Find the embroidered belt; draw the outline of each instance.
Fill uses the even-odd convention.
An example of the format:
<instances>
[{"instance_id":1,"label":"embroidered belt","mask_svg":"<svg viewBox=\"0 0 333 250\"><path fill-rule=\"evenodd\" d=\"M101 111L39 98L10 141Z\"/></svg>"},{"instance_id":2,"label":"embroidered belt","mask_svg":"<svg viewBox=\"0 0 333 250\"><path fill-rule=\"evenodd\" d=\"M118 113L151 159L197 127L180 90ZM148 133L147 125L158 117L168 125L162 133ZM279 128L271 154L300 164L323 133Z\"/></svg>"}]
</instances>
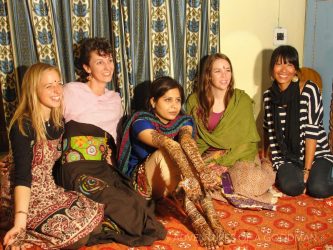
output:
<instances>
[{"instance_id":1,"label":"embroidered belt","mask_svg":"<svg viewBox=\"0 0 333 250\"><path fill-rule=\"evenodd\" d=\"M62 163L68 163L77 161L82 160L93 160L98 161L105 160L107 153L108 146L107 145L107 137L81 136L75 136L70 138L64 138L63 143L63 150Z\"/></svg>"}]
</instances>

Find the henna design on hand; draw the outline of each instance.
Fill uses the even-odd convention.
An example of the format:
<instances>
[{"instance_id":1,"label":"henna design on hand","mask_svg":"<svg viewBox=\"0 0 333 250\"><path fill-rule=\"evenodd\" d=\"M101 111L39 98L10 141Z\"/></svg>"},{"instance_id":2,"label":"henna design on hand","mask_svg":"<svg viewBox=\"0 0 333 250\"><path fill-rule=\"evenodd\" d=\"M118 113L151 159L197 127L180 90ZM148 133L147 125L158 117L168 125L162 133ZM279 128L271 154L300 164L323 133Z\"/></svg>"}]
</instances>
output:
<instances>
[{"instance_id":1,"label":"henna design on hand","mask_svg":"<svg viewBox=\"0 0 333 250\"><path fill-rule=\"evenodd\" d=\"M201 188L199 183L197 179L193 177L189 177L191 178L186 178L182 181L179 183L179 187L182 187L184 190L187 196L191 201L195 201L199 199L201 195L199 197L198 194L201 194Z\"/></svg>"},{"instance_id":2,"label":"henna design on hand","mask_svg":"<svg viewBox=\"0 0 333 250\"><path fill-rule=\"evenodd\" d=\"M180 139L180 143L183 150L197 171L200 177L201 182L203 185L205 190L213 190L219 188L220 188L221 182L221 178L217 175L209 168L205 167L205 164L200 154L199 150L195 141L192 137L191 133L191 129L188 127L182 127L179 134Z\"/></svg>"},{"instance_id":3,"label":"henna design on hand","mask_svg":"<svg viewBox=\"0 0 333 250\"><path fill-rule=\"evenodd\" d=\"M196 200L203 195L200 186L193 173L190 165L179 143L168 137L154 130L151 132L153 144L165 152L166 152L170 159L174 161L179 169L184 179L187 180L182 186L190 199Z\"/></svg>"},{"instance_id":4,"label":"henna design on hand","mask_svg":"<svg viewBox=\"0 0 333 250\"><path fill-rule=\"evenodd\" d=\"M200 172L205 169L205 164L200 154L196 141L192 138L191 129L190 127L183 127L180 129L179 136L179 140L182 147L184 151L197 171Z\"/></svg>"},{"instance_id":5,"label":"henna design on hand","mask_svg":"<svg viewBox=\"0 0 333 250\"><path fill-rule=\"evenodd\" d=\"M203 185L205 190L211 190L220 189L221 187L222 180L220 176L219 176L213 171L210 168L206 167L205 170L199 173L200 179Z\"/></svg>"}]
</instances>

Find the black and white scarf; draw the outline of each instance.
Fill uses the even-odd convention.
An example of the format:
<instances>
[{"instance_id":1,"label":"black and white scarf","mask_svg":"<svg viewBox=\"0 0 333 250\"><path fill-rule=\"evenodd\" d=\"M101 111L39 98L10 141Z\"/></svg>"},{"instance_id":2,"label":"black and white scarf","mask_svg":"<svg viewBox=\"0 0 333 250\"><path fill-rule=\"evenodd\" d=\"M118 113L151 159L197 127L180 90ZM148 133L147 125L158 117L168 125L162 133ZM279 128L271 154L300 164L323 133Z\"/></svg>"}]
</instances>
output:
<instances>
[{"instance_id":1,"label":"black and white scarf","mask_svg":"<svg viewBox=\"0 0 333 250\"><path fill-rule=\"evenodd\" d=\"M277 142L280 148L281 152L287 162L288 161L293 163L302 169L303 163L299 160L301 151L300 140L300 93L299 82L291 82L285 91L281 91L276 81L274 81L270 89L271 93L271 98L273 119L273 123ZM286 112L285 129L284 134L282 129L281 118L279 115L278 108L279 106L286 107Z\"/></svg>"}]
</instances>

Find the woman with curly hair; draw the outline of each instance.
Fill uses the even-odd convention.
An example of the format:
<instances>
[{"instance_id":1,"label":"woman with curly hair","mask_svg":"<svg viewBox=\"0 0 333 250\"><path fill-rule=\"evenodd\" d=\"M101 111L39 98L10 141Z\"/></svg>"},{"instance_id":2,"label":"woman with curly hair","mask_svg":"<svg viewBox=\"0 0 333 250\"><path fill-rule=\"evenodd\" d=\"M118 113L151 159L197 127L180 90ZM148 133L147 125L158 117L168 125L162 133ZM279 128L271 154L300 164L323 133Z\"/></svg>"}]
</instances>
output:
<instances>
[{"instance_id":1,"label":"woman with curly hair","mask_svg":"<svg viewBox=\"0 0 333 250\"><path fill-rule=\"evenodd\" d=\"M117 126L123 115L122 105L119 93L106 89L107 83L111 82L114 70L114 65L110 43L105 38L90 38L84 40L80 46L80 54L78 66L82 82L72 82L64 85L64 106L65 132L63 138L62 173L62 185L67 189L81 192L95 201L105 204L105 217L103 223L103 232L95 243L114 241L131 246L151 245L156 240L164 239L166 234L164 227L155 217L153 204L142 198L132 187L131 182L116 169L116 151Z\"/></svg>"}]
</instances>

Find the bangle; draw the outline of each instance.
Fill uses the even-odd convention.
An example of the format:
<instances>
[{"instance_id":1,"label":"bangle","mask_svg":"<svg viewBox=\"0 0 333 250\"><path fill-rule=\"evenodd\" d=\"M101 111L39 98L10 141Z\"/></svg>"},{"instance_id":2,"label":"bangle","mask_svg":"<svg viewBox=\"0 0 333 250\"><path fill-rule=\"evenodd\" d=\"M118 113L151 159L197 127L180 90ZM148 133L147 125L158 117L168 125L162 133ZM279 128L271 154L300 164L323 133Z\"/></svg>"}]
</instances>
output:
<instances>
[{"instance_id":1,"label":"bangle","mask_svg":"<svg viewBox=\"0 0 333 250\"><path fill-rule=\"evenodd\" d=\"M310 171L310 169L304 169L303 172L305 172L309 173Z\"/></svg>"},{"instance_id":2,"label":"bangle","mask_svg":"<svg viewBox=\"0 0 333 250\"><path fill-rule=\"evenodd\" d=\"M28 215L28 213L24 211L20 211L22 210L15 212L15 214L16 214L20 213Z\"/></svg>"}]
</instances>

